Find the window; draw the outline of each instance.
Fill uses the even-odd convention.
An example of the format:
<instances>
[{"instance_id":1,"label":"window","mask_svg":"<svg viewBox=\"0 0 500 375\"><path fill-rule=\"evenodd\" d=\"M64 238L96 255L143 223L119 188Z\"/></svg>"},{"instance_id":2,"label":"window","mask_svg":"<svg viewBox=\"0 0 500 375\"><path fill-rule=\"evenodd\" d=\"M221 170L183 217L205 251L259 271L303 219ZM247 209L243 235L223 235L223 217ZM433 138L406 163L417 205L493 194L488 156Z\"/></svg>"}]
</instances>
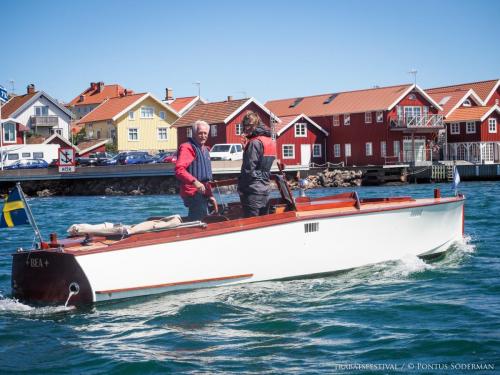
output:
<instances>
[{"instance_id":1,"label":"window","mask_svg":"<svg viewBox=\"0 0 500 375\"><path fill-rule=\"evenodd\" d=\"M283 159L294 159L295 157L295 146L290 144L286 144L288 145L282 145L282 149Z\"/></svg>"},{"instance_id":2,"label":"window","mask_svg":"<svg viewBox=\"0 0 500 375\"><path fill-rule=\"evenodd\" d=\"M304 123L296 123L295 126L295 137L306 137L306 124Z\"/></svg>"},{"instance_id":3,"label":"window","mask_svg":"<svg viewBox=\"0 0 500 375\"><path fill-rule=\"evenodd\" d=\"M211 127L210 125L210 133L212 137L216 137L217 135L217 127L216 125L212 125Z\"/></svg>"},{"instance_id":4,"label":"window","mask_svg":"<svg viewBox=\"0 0 500 375\"><path fill-rule=\"evenodd\" d=\"M153 118L154 114L154 111L153 107L146 106L142 106L144 107L141 107L141 118Z\"/></svg>"},{"instance_id":5,"label":"window","mask_svg":"<svg viewBox=\"0 0 500 375\"><path fill-rule=\"evenodd\" d=\"M371 142L366 142L365 145L365 152L366 156L371 156L373 155L373 151L372 144Z\"/></svg>"},{"instance_id":6,"label":"window","mask_svg":"<svg viewBox=\"0 0 500 375\"><path fill-rule=\"evenodd\" d=\"M349 126L350 124L350 114L344 114L344 126Z\"/></svg>"},{"instance_id":7,"label":"window","mask_svg":"<svg viewBox=\"0 0 500 375\"><path fill-rule=\"evenodd\" d=\"M488 132L491 133L496 133L497 131L497 119L495 118L490 118L488 124L489 124L488 128Z\"/></svg>"},{"instance_id":8,"label":"window","mask_svg":"<svg viewBox=\"0 0 500 375\"><path fill-rule=\"evenodd\" d=\"M165 118L166 116L164 111L160 111L159 113L159 117L163 120L165 120Z\"/></svg>"},{"instance_id":9,"label":"window","mask_svg":"<svg viewBox=\"0 0 500 375\"><path fill-rule=\"evenodd\" d=\"M36 159L43 159L44 157L44 153L42 152L33 152L33 158Z\"/></svg>"},{"instance_id":10,"label":"window","mask_svg":"<svg viewBox=\"0 0 500 375\"><path fill-rule=\"evenodd\" d=\"M35 111L35 115L38 116L48 116L48 106L36 106L34 107Z\"/></svg>"},{"instance_id":11,"label":"window","mask_svg":"<svg viewBox=\"0 0 500 375\"><path fill-rule=\"evenodd\" d=\"M468 134L472 134L476 133L476 123L474 122L467 122L466 125L466 133Z\"/></svg>"},{"instance_id":12,"label":"window","mask_svg":"<svg viewBox=\"0 0 500 375\"><path fill-rule=\"evenodd\" d=\"M313 147L313 157L321 157L322 155L322 148L321 144L314 144Z\"/></svg>"},{"instance_id":13,"label":"window","mask_svg":"<svg viewBox=\"0 0 500 375\"><path fill-rule=\"evenodd\" d=\"M158 128L158 140L163 141L169 140L168 139L168 129L165 127L160 127L162 128Z\"/></svg>"},{"instance_id":14,"label":"window","mask_svg":"<svg viewBox=\"0 0 500 375\"><path fill-rule=\"evenodd\" d=\"M380 144L381 157L386 157L387 153L386 147L386 143L385 141L381 141Z\"/></svg>"},{"instance_id":15,"label":"window","mask_svg":"<svg viewBox=\"0 0 500 375\"><path fill-rule=\"evenodd\" d=\"M131 141L138 141L138 129L136 128L129 128L128 131L128 140Z\"/></svg>"},{"instance_id":16,"label":"window","mask_svg":"<svg viewBox=\"0 0 500 375\"><path fill-rule=\"evenodd\" d=\"M242 152L242 146L241 144L237 144L236 147L236 152Z\"/></svg>"},{"instance_id":17,"label":"window","mask_svg":"<svg viewBox=\"0 0 500 375\"><path fill-rule=\"evenodd\" d=\"M466 107L471 107L471 103L470 99L465 99L463 102L463 106Z\"/></svg>"},{"instance_id":18,"label":"window","mask_svg":"<svg viewBox=\"0 0 500 375\"><path fill-rule=\"evenodd\" d=\"M16 142L16 127L15 123L4 123L3 128L4 142L9 143Z\"/></svg>"},{"instance_id":19,"label":"window","mask_svg":"<svg viewBox=\"0 0 500 375\"><path fill-rule=\"evenodd\" d=\"M240 122L239 124L236 124L235 132L237 132L234 134L238 135L241 135L243 132L243 126Z\"/></svg>"},{"instance_id":20,"label":"window","mask_svg":"<svg viewBox=\"0 0 500 375\"><path fill-rule=\"evenodd\" d=\"M377 111L376 114L376 122L379 123L383 123L383 111Z\"/></svg>"},{"instance_id":21,"label":"window","mask_svg":"<svg viewBox=\"0 0 500 375\"><path fill-rule=\"evenodd\" d=\"M128 114L128 119L130 120L134 120L135 118L135 112L133 111L129 111Z\"/></svg>"},{"instance_id":22,"label":"window","mask_svg":"<svg viewBox=\"0 0 500 375\"><path fill-rule=\"evenodd\" d=\"M334 157L339 157L341 156L340 145L341 144L334 144Z\"/></svg>"},{"instance_id":23,"label":"window","mask_svg":"<svg viewBox=\"0 0 500 375\"><path fill-rule=\"evenodd\" d=\"M337 115L333 115L333 126L338 126L340 125L339 116Z\"/></svg>"},{"instance_id":24,"label":"window","mask_svg":"<svg viewBox=\"0 0 500 375\"><path fill-rule=\"evenodd\" d=\"M22 154L22 158L29 158L31 157L31 153L27 152L23 152Z\"/></svg>"},{"instance_id":25,"label":"window","mask_svg":"<svg viewBox=\"0 0 500 375\"><path fill-rule=\"evenodd\" d=\"M451 123L450 132L450 134L460 134L460 123Z\"/></svg>"},{"instance_id":26,"label":"window","mask_svg":"<svg viewBox=\"0 0 500 375\"><path fill-rule=\"evenodd\" d=\"M351 144L345 144L345 157L351 157Z\"/></svg>"},{"instance_id":27,"label":"window","mask_svg":"<svg viewBox=\"0 0 500 375\"><path fill-rule=\"evenodd\" d=\"M101 131L99 130L97 130L97 139L101 139Z\"/></svg>"},{"instance_id":28,"label":"window","mask_svg":"<svg viewBox=\"0 0 500 375\"><path fill-rule=\"evenodd\" d=\"M188 138L192 138L192 128L190 127L189 126L186 130L186 134Z\"/></svg>"},{"instance_id":29,"label":"window","mask_svg":"<svg viewBox=\"0 0 500 375\"><path fill-rule=\"evenodd\" d=\"M400 146L399 141L393 141L393 150L394 156L395 156L399 157L400 151Z\"/></svg>"},{"instance_id":30,"label":"window","mask_svg":"<svg viewBox=\"0 0 500 375\"><path fill-rule=\"evenodd\" d=\"M370 112L365 112L365 124L372 123L372 113Z\"/></svg>"},{"instance_id":31,"label":"window","mask_svg":"<svg viewBox=\"0 0 500 375\"><path fill-rule=\"evenodd\" d=\"M7 156L7 160L19 160L19 154L17 153L9 153Z\"/></svg>"}]
</instances>

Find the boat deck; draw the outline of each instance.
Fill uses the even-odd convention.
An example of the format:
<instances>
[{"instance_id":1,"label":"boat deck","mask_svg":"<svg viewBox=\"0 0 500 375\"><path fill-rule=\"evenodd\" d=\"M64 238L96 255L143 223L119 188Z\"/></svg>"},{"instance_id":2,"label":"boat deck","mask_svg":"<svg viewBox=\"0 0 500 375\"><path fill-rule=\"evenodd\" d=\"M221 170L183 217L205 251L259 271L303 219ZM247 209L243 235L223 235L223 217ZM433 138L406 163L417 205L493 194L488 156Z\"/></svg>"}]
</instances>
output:
<instances>
[{"instance_id":1,"label":"boat deck","mask_svg":"<svg viewBox=\"0 0 500 375\"><path fill-rule=\"evenodd\" d=\"M414 199L410 197L401 197L359 200L352 192L328 197L311 199L307 197L295 199L295 207L289 207L280 199L272 200L274 213L260 217L242 218L239 202L230 204L227 211L224 215L215 215L209 216L197 226L181 227L176 227L125 236L101 236L71 237L47 244L47 250L61 251L79 256L88 254L173 242L246 230L256 229L262 227L284 224L290 222L339 216L367 214L373 212L387 211L447 203L462 199L462 197Z\"/></svg>"}]
</instances>

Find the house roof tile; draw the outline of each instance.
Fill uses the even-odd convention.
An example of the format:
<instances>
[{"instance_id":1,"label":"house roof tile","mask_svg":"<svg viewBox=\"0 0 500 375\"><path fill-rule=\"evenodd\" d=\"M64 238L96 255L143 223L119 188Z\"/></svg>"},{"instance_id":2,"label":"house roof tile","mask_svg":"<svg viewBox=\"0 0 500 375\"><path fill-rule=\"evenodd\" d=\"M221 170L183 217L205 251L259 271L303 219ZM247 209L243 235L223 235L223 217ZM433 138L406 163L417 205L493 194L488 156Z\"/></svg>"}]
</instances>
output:
<instances>
[{"instance_id":1,"label":"house roof tile","mask_svg":"<svg viewBox=\"0 0 500 375\"><path fill-rule=\"evenodd\" d=\"M390 106L412 86L411 84L401 85L352 91L336 93L325 94L300 98L293 98L269 101L264 105L278 116L286 116L297 115L303 113L309 116L319 116L348 113L357 113L369 111L385 110Z\"/></svg>"},{"instance_id":2,"label":"house roof tile","mask_svg":"<svg viewBox=\"0 0 500 375\"><path fill-rule=\"evenodd\" d=\"M7 102L3 105L2 104L1 113L1 118L8 118L13 113L37 94L37 92L32 93L13 97Z\"/></svg>"},{"instance_id":3,"label":"house roof tile","mask_svg":"<svg viewBox=\"0 0 500 375\"><path fill-rule=\"evenodd\" d=\"M94 104L98 104L109 98L117 97L124 93L125 89L121 85L115 84L109 85L103 85L100 91L99 91L98 87L93 89L92 86L88 88L68 103L68 107ZM83 94L83 100L80 102L80 98Z\"/></svg>"},{"instance_id":4,"label":"house roof tile","mask_svg":"<svg viewBox=\"0 0 500 375\"><path fill-rule=\"evenodd\" d=\"M180 113L181 111L195 99L198 97L196 96L192 96L188 97L185 97L177 98L169 104L176 111Z\"/></svg>"},{"instance_id":5,"label":"house roof tile","mask_svg":"<svg viewBox=\"0 0 500 375\"><path fill-rule=\"evenodd\" d=\"M452 108L456 106L458 102L462 99L469 90L470 89L463 88L459 89L455 89L446 91L428 92L429 95L439 104L440 104L443 109L442 114L447 115Z\"/></svg>"},{"instance_id":6,"label":"house roof tile","mask_svg":"<svg viewBox=\"0 0 500 375\"><path fill-rule=\"evenodd\" d=\"M207 103L200 103L174 123L174 127L185 127L190 126L197 120L203 120L210 124L223 123L225 119L235 111L249 99L238 99L236 100Z\"/></svg>"},{"instance_id":7,"label":"house roof tile","mask_svg":"<svg viewBox=\"0 0 500 375\"><path fill-rule=\"evenodd\" d=\"M464 107L458 108L454 111L447 117L445 121L448 122L475 121L480 121L483 116L489 111L490 111L493 106L478 106L476 107Z\"/></svg>"},{"instance_id":8,"label":"house roof tile","mask_svg":"<svg viewBox=\"0 0 500 375\"><path fill-rule=\"evenodd\" d=\"M455 90L466 90L473 89L478 96L484 101L488 96L491 92L499 80L495 79L493 80L482 81L467 83L459 84L447 86L431 88L425 90L428 94L433 95L437 93L444 92L449 92Z\"/></svg>"},{"instance_id":9,"label":"house roof tile","mask_svg":"<svg viewBox=\"0 0 500 375\"><path fill-rule=\"evenodd\" d=\"M140 94L127 95L127 96L111 98L105 101L100 105L79 120L77 124L82 124L92 122L100 121L109 120L145 95L147 93L138 93Z\"/></svg>"}]
</instances>

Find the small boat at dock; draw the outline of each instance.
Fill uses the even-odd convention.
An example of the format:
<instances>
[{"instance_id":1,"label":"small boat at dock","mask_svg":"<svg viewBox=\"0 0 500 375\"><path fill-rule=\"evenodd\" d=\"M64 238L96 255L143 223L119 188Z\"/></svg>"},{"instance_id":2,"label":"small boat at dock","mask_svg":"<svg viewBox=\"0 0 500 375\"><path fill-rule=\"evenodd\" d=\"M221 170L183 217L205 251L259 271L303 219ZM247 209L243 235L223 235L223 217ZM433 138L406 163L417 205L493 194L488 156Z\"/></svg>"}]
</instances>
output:
<instances>
[{"instance_id":1,"label":"small boat at dock","mask_svg":"<svg viewBox=\"0 0 500 375\"><path fill-rule=\"evenodd\" d=\"M462 240L465 196L442 197L437 189L431 198L395 197L360 199L355 191L318 198L302 196L295 199L282 175L273 176L281 196L270 199L270 214L261 217L243 218L241 205L237 202L226 204L221 213L207 216L202 222L187 222L177 217L171 225L155 225L162 218L151 218L152 227L136 231L121 227L118 232L72 232L68 238L59 239L53 234L49 242L41 242L35 249L20 249L13 254L12 279L12 297L28 303L80 305L195 288L223 286L262 281L317 277L370 264L399 259L409 254L424 257L444 253L453 242ZM223 180L218 186L232 183Z\"/></svg>"}]
</instances>

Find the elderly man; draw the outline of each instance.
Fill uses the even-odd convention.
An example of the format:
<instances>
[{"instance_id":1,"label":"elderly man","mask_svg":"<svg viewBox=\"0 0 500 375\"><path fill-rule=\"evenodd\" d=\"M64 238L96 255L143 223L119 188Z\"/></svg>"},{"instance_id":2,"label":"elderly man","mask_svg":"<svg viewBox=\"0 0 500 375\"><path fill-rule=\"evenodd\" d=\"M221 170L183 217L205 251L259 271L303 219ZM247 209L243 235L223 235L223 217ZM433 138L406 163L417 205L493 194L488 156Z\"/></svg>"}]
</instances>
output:
<instances>
[{"instance_id":1,"label":"elderly man","mask_svg":"<svg viewBox=\"0 0 500 375\"><path fill-rule=\"evenodd\" d=\"M183 200L184 204L189 210L188 217L189 221L194 221L201 220L208 215L208 203L211 202L217 213L217 203L213 195L209 182L212 178L212 173L209 149L205 144L208 138L210 127L207 122L199 120L192 125L192 138L188 138L188 141L180 145L175 169L175 174L177 179L180 183L180 194Z\"/></svg>"}]
</instances>

